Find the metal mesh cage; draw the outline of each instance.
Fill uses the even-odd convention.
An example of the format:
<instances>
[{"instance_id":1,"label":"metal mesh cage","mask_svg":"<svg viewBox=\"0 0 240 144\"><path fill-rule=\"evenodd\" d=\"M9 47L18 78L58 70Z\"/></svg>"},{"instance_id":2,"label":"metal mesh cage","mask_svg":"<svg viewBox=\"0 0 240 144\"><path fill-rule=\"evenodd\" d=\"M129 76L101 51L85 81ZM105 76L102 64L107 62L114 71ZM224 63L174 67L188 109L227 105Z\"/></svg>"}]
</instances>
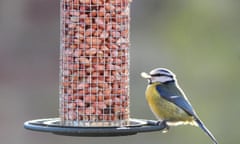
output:
<instances>
[{"instance_id":1,"label":"metal mesh cage","mask_svg":"<svg viewBox=\"0 0 240 144\"><path fill-rule=\"evenodd\" d=\"M60 48L60 86L59 90L60 104L59 114L63 125L76 126L117 126L128 125L129 119L129 33L129 12L130 0L61 0L61 35L60 39L61 43Z\"/></svg>"}]
</instances>

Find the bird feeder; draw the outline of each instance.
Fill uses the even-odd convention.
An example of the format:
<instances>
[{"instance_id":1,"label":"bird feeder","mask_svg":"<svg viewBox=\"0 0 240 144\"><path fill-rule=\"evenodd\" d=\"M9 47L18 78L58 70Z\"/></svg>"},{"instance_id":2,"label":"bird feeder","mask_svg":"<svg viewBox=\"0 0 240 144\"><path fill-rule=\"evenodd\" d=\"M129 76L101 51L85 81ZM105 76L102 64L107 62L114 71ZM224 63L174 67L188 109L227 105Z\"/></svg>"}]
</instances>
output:
<instances>
[{"instance_id":1,"label":"bird feeder","mask_svg":"<svg viewBox=\"0 0 240 144\"><path fill-rule=\"evenodd\" d=\"M129 53L130 41L129 37L130 15L130 6L131 0L61 0L60 29L60 61L59 84L59 118L53 118L33 120L25 122L24 126L28 129L38 131L50 132L62 135L87 136L115 136L135 134L139 132L143 132L160 130L165 127L161 125L156 125L153 121L134 119L130 118L129 72L130 61Z\"/></svg>"}]
</instances>

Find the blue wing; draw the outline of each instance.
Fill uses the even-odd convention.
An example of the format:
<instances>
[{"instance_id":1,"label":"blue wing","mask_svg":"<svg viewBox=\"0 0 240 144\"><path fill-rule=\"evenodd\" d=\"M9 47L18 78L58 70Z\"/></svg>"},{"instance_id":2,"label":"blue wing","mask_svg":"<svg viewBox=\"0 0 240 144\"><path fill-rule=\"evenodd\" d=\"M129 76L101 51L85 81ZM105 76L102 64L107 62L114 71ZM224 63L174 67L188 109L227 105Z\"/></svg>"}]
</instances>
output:
<instances>
[{"instance_id":1,"label":"blue wing","mask_svg":"<svg viewBox=\"0 0 240 144\"><path fill-rule=\"evenodd\" d=\"M161 85L161 84L156 86L156 90L160 93L161 97L173 103L177 106L182 109L190 115L195 117L195 120L198 126L212 139L215 144L217 144L216 138L212 135L212 134L206 127L203 123L198 117L196 113L192 107L190 103L187 99L184 94L181 90L181 89L176 86L177 85L173 84Z\"/></svg>"},{"instance_id":2,"label":"blue wing","mask_svg":"<svg viewBox=\"0 0 240 144\"><path fill-rule=\"evenodd\" d=\"M177 88L175 84L171 84L171 86L167 85L157 85L156 88L157 90L163 98L173 103L177 106L184 110L186 112L190 115L195 116L193 117L197 117L197 116L194 110L189 101L185 97L183 92L181 92L181 91L178 87Z\"/></svg>"}]
</instances>

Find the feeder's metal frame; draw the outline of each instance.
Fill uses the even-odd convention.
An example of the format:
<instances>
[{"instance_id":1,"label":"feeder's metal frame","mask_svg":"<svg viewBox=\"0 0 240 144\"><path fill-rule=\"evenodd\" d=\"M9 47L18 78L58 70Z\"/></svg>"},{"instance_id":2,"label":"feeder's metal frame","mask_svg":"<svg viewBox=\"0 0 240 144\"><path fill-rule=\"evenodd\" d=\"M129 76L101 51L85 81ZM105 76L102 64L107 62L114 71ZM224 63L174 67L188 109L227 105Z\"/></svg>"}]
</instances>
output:
<instances>
[{"instance_id":1,"label":"feeder's metal frame","mask_svg":"<svg viewBox=\"0 0 240 144\"><path fill-rule=\"evenodd\" d=\"M53 133L59 135L69 136L90 137L104 137L121 136L134 135L138 133L157 131L158 131L162 130L166 128L166 125L162 124L159 124L158 121L139 119L130 119L130 125L121 127L84 127L66 126L62 125L60 121L60 118L50 118L46 119L41 119L26 121L24 124L24 128L35 131L44 132L48 132Z\"/></svg>"}]
</instances>

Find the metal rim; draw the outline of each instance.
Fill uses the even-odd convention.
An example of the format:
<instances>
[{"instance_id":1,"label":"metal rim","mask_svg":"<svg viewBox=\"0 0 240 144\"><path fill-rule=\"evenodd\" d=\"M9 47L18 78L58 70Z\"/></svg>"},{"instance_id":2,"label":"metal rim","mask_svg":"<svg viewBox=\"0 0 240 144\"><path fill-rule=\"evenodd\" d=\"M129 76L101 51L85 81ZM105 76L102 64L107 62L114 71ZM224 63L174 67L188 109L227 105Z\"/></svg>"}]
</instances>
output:
<instances>
[{"instance_id":1,"label":"metal rim","mask_svg":"<svg viewBox=\"0 0 240 144\"><path fill-rule=\"evenodd\" d=\"M103 137L118 136L122 136L133 135L139 133L146 132L159 131L165 129L165 125L159 125L158 126L157 121L140 119L130 119L130 124L129 126L119 127L82 127L64 126L60 124L60 119L58 118L50 118L46 119L41 119L26 121L24 124L24 128L35 131L45 132L49 132L60 135L71 136L76 136Z\"/></svg>"}]
</instances>

